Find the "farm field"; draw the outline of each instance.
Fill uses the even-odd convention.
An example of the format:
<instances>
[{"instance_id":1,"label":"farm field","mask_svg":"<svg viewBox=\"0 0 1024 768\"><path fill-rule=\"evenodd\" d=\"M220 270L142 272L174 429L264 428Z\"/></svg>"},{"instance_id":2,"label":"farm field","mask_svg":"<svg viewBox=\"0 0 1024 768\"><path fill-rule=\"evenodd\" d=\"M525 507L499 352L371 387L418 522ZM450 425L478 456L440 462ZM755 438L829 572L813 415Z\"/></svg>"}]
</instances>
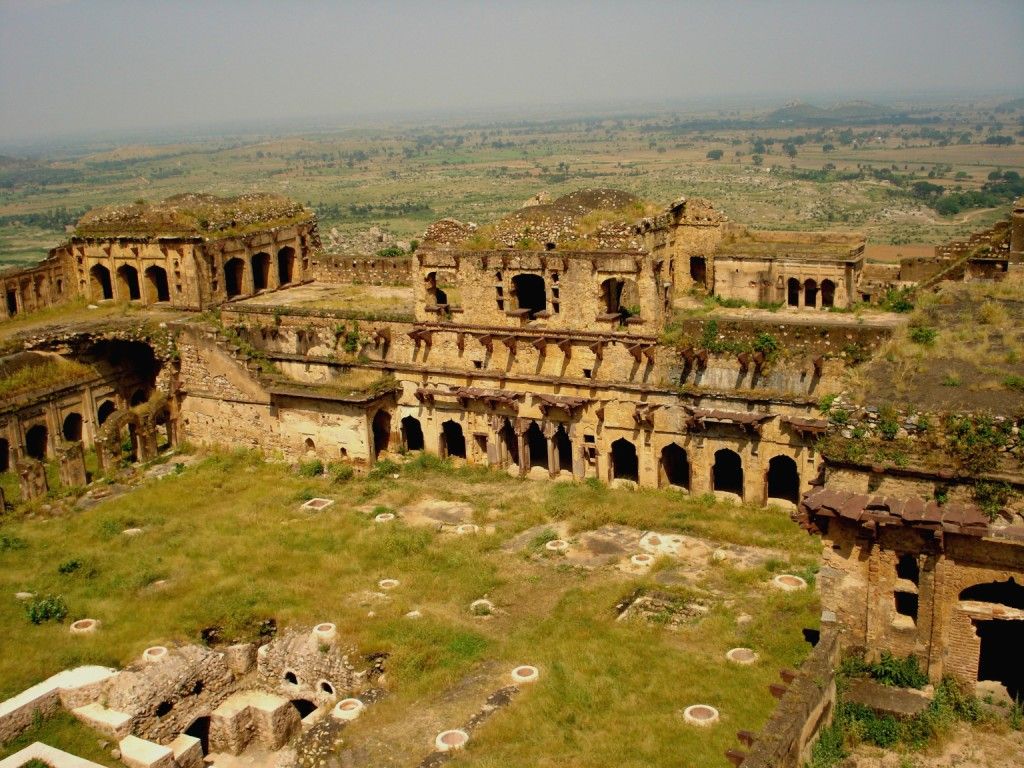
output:
<instances>
[{"instance_id":1,"label":"farm field","mask_svg":"<svg viewBox=\"0 0 1024 768\"><path fill-rule=\"evenodd\" d=\"M912 191L917 181L943 188L949 194L981 190L994 172L1024 172L1023 108L993 103L910 105L895 111L872 107L848 123L803 121L793 108L758 114L722 111L699 113L552 119L540 121L399 125L288 135L259 133L163 144L86 146L25 157L0 156L0 264L33 262L64 237L64 228L91 206L144 199L155 200L190 190L225 195L254 191L280 192L310 205L318 212L326 250L344 250L347 236L377 226L401 240L414 240L432 220L448 216L478 223L494 219L542 191L554 196L583 187L616 187L663 205L679 195L708 197L734 221L761 228L852 229L864 232L872 245L936 244L984 227L1005 215L1005 204L969 208L944 215L934 210L934 190Z\"/></svg>"}]
</instances>

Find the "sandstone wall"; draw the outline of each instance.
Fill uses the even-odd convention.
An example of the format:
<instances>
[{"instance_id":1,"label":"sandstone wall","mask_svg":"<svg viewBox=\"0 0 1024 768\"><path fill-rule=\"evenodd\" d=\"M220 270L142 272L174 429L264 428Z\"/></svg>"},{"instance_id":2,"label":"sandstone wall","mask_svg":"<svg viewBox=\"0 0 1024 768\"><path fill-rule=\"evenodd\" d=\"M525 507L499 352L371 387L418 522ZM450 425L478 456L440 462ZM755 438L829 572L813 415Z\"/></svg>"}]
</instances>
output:
<instances>
[{"instance_id":1,"label":"sandstone wall","mask_svg":"<svg viewBox=\"0 0 1024 768\"><path fill-rule=\"evenodd\" d=\"M410 285L412 281L412 259L408 257L389 258L385 257L358 257L321 253L312 257L309 277L319 282L383 285Z\"/></svg>"}]
</instances>

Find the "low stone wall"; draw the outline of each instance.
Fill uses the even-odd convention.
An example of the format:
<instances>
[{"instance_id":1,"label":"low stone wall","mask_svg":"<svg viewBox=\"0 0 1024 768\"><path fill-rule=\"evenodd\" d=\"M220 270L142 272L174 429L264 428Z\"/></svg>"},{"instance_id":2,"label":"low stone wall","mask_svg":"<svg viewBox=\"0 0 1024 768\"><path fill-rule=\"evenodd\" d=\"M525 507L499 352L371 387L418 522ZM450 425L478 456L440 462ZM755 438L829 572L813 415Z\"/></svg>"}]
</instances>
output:
<instances>
[{"instance_id":1,"label":"low stone wall","mask_svg":"<svg viewBox=\"0 0 1024 768\"><path fill-rule=\"evenodd\" d=\"M834 625L823 625L819 641L781 697L773 715L753 740L739 765L743 768L798 768L805 763L821 729L831 723L836 699L835 667L838 661L840 649L839 632Z\"/></svg>"},{"instance_id":2,"label":"low stone wall","mask_svg":"<svg viewBox=\"0 0 1024 768\"><path fill-rule=\"evenodd\" d=\"M311 261L311 276L317 281L331 283L361 283L379 285L411 285L412 263L410 257L355 257L332 254L320 254Z\"/></svg>"}]
</instances>

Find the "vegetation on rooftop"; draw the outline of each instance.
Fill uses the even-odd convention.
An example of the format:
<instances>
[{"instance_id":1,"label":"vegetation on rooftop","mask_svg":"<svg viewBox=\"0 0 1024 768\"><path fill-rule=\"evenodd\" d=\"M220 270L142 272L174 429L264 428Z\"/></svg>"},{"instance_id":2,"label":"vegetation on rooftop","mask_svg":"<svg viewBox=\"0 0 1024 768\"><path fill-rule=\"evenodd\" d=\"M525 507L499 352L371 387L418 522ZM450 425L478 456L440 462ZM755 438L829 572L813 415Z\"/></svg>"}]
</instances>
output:
<instances>
[{"instance_id":1,"label":"vegetation on rooftop","mask_svg":"<svg viewBox=\"0 0 1024 768\"><path fill-rule=\"evenodd\" d=\"M95 371L89 366L74 360L57 357L48 357L43 359L34 360L26 364L15 367L0 363L0 400L5 400L33 392L47 389L57 386L69 385L89 378L95 375Z\"/></svg>"}]
</instances>

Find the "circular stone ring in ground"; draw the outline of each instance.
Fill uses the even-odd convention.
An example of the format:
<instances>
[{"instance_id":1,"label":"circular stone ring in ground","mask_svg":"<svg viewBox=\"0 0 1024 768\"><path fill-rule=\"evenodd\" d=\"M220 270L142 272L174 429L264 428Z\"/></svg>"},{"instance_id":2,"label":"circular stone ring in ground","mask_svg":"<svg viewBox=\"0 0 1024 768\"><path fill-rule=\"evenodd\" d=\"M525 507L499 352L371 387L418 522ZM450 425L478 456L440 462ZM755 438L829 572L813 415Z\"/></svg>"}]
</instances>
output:
<instances>
[{"instance_id":1,"label":"circular stone ring in ground","mask_svg":"<svg viewBox=\"0 0 1024 768\"><path fill-rule=\"evenodd\" d=\"M539 677L539 671L537 667L529 665L522 665L512 669L511 676L515 683L531 683L536 681Z\"/></svg>"},{"instance_id":2,"label":"circular stone ring in ground","mask_svg":"<svg viewBox=\"0 0 1024 768\"><path fill-rule=\"evenodd\" d=\"M399 586L400 582L396 579L390 578L386 578L378 581L378 588L385 590L390 590L395 588Z\"/></svg>"},{"instance_id":3,"label":"circular stone ring in ground","mask_svg":"<svg viewBox=\"0 0 1024 768\"><path fill-rule=\"evenodd\" d=\"M375 523L386 523L395 520L396 516L394 513L378 513L374 518Z\"/></svg>"},{"instance_id":4,"label":"circular stone ring in ground","mask_svg":"<svg viewBox=\"0 0 1024 768\"><path fill-rule=\"evenodd\" d=\"M336 625L328 622L318 624L314 627L313 632L314 637L320 642L325 643L331 643L336 639L337 635Z\"/></svg>"},{"instance_id":5,"label":"circular stone ring in ground","mask_svg":"<svg viewBox=\"0 0 1024 768\"><path fill-rule=\"evenodd\" d=\"M365 708L364 704L361 700L354 698L346 698L338 702L332 710L332 716L336 719L349 721L354 720L360 716Z\"/></svg>"},{"instance_id":6,"label":"circular stone ring in ground","mask_svg":"<svg viewBox=\"0 0 1024 768\"><path fill-rule=\"evenodd\" d=\"M741 665L749 665L755 663L758 658L758 654L749 648L738 647L730 650L726 653L726 658L732 662Z\"/></svg>"},{"instance_id":7,"label":"circular stone ring in ground","mask_svg":"<svg viewBox=\"0 0 1024 768\"><path fill-rule=\"evenodd\" d=\"M96 632L100 625L100 621L96 619L86 618L75 621L71 624L69 629L72 634L88 634Z\"/></svg>"},{"instance_id":8,"label":"circular stone ring in ground","mask_svg":"<svg viewBox=\"0 0 1024 768\"><path fill-rule=\"evenodd\" d=\"M803 578L789 574L781 574L774 577L772 581L774 586L784 591L798 591L807 588L807 583Z\"/></svg>"},{"instance_id":9,"label":"circular stone ring in ground","mask_svg":"<svg viewBox=\"0 0 1024 768\"><path fill-rule=\"evenodd\" d=\"M439 751L444 752L461 749L469 741L469 734L459 728L452 730L447 730L439 733L435 739L435 748Z\"/></svg>"},{"instance_id":10,"label":"circular stone ring in ground","mask_svg":"<svg viewBox=\"0 0 1024 768\"><path fill-rule=\"evenodd\" d=\"M476 534L479 530L479 526L471 523L459 524L455 529L455 533L458 535L467 535Z\"/></svg>"},{"instance_id":11,"label":"circular stone ring in ground","mask_svg":"<svg viewBox=\"0 0 1024 768\"><path fill-rule=\"evenodd\" d=\"M564 552L569 548L569 544L567 541L559 539L556 539L549 541L545 544L545 548L549 551L558 552Z\"/></svg>"},{"instance_id":12,"label":"circular stone ring in ground","mask_svg":"<svg viewBox=\"0 0 1024 768\"><path fill-rule=\"evenodd\" d=\"M154 663L165 660L168 654L168 649L163 646L154 646L145 649L142 655L143 661L147 663Z\"/></svg>"},{"instance_id":13,"label":"circular stone ring in ground","mask_svg":"<svg viewBox=\"0 0 1024 768\"><path fill-rule=\"evenodd\" d=\"M719 711L710 705L700 704L687 706L683 713L685 722L702 727L708 726L718 721L719 717Z\"/></svg>"},{"instance_id":14,"label":"circular stone ring in ground","mask_svg":"<svg viewBox=\"0 0 1024 768\"><path fill-rule=\"evenodd\" d=\"M646 567L652 565L654 561L654 557L651 554L636 554L631 556L630 560L633 565L641 567Z\"/></svg>"}]
</instances>

